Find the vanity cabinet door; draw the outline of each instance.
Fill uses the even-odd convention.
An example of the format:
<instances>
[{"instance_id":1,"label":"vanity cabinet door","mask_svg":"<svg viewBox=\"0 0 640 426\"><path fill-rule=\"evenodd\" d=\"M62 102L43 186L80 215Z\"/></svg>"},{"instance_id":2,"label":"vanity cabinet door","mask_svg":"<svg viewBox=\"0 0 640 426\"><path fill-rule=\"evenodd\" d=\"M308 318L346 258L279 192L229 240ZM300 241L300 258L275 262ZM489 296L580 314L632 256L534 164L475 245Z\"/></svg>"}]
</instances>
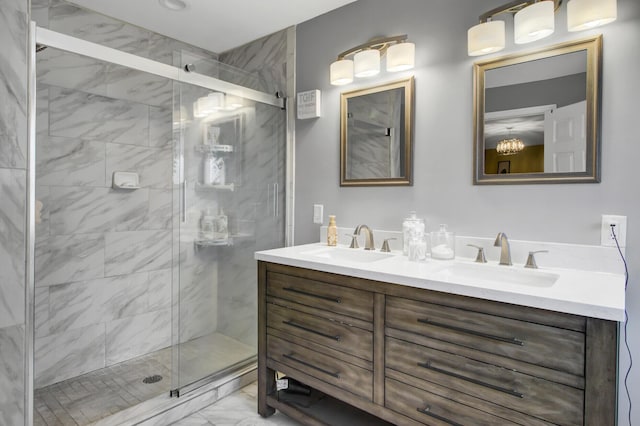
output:
<instances>
[{"instance_id":1,"label":"vanity cabinet door","mask_svg":"<svg viewBox=\"0 0 640 426\"><path fill-rule=\"evenodd\" d=\"M387 297L386 326L471 348L582 376L584 372L585 337L583 333L477 312L396 297Z\"/></svg>"},{"instance_id":2,"label":"vanity cabinet door","mask_svg":"<svg viewBox=\"0 0 640 426\"><path fill-rule=\"evenodd\" d=\"M496 406L504 407L557 424L568 424L575 425L582 424L584 397L583 390L556 383L500 366L501 360L496 358L493 364L443 351L388 337L386 341L386 368L400 372L421 379L421 389L430 390L433 382L486 402L485 411L499 416L505 410L497 410Z\"/></svg>"}]
</instances>

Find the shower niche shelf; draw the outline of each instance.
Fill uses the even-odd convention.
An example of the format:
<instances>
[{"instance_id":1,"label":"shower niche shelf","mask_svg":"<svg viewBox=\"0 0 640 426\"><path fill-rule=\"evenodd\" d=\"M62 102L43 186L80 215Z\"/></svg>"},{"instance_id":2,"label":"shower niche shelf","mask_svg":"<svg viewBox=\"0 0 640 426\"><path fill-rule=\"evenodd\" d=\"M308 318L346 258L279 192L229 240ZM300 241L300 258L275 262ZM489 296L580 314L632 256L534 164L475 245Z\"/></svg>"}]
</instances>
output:
<instances>
[{"instance_id":1,"label":"shower niche shelf","mask_svg":"<svg viewBox=\"0 0 640 426\"><path fill-rule=\"evenodd\" d=\"M233 238L230 238L224 239L196 239L194 243L196 248L215 247L220 247L229 246L233 245Z\"/></svg>"},{"instance_id":2,"label":"shower niche shelf","mask_svg":"<svg viewBox=\"0 0 640 426\"><path fill-rule=\"evenodd\" d=\"M233 153L234 147L231 145L216 144L210 145L201 144L196 146L195 150L200 153L204 154L213 153Z\"/></svg>"},{"instance_id":3,"label":"shower niche shelf","mask_svg":"<svg viewBox=\"0 0 640 426\"><path fill-rule=\"evenodd\" d=\"M213 185L205 184L198 182L197 182L195 187L197 191L207 192L218 191L226 191L231 192L235 191L235 183L220 185Z\"/></svg>"}]
</instances>

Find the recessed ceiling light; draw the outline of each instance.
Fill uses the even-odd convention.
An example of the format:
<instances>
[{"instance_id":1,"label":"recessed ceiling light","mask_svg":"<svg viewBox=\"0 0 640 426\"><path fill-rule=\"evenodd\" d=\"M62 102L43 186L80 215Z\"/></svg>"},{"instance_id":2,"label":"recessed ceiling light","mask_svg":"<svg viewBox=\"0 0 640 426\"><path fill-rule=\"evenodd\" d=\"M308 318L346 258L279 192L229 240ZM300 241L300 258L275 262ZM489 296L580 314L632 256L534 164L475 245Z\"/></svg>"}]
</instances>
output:
<instances>
[{"instance_id":1,"label":"recessed ceiling light","mask_svg":"<svg viewBox=\"0 0 640 426\"><path fill-rule=\"evenodd\" d=\"M172 11L180 11L186 9L188 5L185 1L181 0L159 0L160 5Z\"/></svg>"}]
</instances>

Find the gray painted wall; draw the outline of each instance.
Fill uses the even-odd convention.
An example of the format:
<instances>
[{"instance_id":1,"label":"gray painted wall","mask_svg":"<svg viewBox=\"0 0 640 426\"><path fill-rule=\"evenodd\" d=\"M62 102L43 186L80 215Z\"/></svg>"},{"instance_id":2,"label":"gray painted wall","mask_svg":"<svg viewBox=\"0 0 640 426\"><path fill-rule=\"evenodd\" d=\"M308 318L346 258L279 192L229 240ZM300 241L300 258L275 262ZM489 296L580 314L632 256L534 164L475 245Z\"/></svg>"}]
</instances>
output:
<instances>
[{"instance_id":1,"label":"gray painted wall","mask_svg":"<svg viewBox=\"0 0 640 426\"><path fill-rule=\"evenodd\" d=\"M402 219L412 209L427 219L429 231L444 222L460 235L491 237L504 230L512 239L588 244L599 244L601 213L628 215L627 253L631 277L627 298L630 344L636 360L640 359L640 292L637 278L640 274L640 200L635 189L637 162L640 157L640 142L635 124L637 120L636 103L640 93L640 81L637 77L640 61L640 3L636 0L618 0L618 21L593 31L571 34L566 31L565 6L556 17L556 34L525 47L515 46L508 35L506 54L585 37L601 32L604 36L604 72L602 97L602 180L601 184L488 186L472 186L472 65L475 59L467 55L466 37L468 28L475 24L480 14L502 4L503 0L405 0L400 1L362 0L301 24L297 27L297 91L321 89L324 115L319 119L298 120L296 124L296 244L318 241L319 226L312 223L312 204L324 203L326 214L336 214L339 226L355 226L363 222L377 229L400 230ZM329 65L340 52L378 36L388 36L404 33L416 44L416 67L412 72L416 76L414 186L389 188L340 188L339 182L339 92L399 78L405 74L380 76L344 87L329 85ZM632 397L640 395L640 367L635 367L629 379ZM620 357L622 375L628 364L628 356L622 350ZM626 397L620 394L620 410L626 413ZM487 248L489 258L494 261L498 255L493 248ZM508 34L512 35L510 18L507 23Z\"/></svg>"}]
</instances>

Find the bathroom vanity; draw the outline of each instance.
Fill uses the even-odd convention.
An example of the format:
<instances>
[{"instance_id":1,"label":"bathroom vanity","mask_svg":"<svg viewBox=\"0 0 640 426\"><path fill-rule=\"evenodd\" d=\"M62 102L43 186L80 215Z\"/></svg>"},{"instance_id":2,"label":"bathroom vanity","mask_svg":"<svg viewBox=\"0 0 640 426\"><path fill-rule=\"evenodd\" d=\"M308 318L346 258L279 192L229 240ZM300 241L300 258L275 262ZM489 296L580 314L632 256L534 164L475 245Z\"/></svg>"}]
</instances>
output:
<instances>
[{"instance_id":1,"label":"bathroom vanity","mask_svg":"<svg viewBox=\"0 0 640 426\"><path fill-rule=\"evenodd\" d=\"M508 424L535 425L614 425L616 421L618 324L624 311L624 279L618 274L572 271L524 271L462 262L409 263L405 257L339 249L328 251L319 244L258 252L259 378L258 412L267 417L277 409L307 425L353 424L336 420L338 415L349 415L349 408L357 409L356 419L368 413L382 424L415 425L485 425ZM334 399L338 408L326 419L326 409L313 411L276 390L277 371L326 395L323 405ZM601 288L601 294L571 296L565 287L571 285L577 293ZM498 276L494 283L488 278L494 270ZM373 417L362 424L373 424ZM512 275L499 276L503 270Z\"/></svg>"}]
</instances>

